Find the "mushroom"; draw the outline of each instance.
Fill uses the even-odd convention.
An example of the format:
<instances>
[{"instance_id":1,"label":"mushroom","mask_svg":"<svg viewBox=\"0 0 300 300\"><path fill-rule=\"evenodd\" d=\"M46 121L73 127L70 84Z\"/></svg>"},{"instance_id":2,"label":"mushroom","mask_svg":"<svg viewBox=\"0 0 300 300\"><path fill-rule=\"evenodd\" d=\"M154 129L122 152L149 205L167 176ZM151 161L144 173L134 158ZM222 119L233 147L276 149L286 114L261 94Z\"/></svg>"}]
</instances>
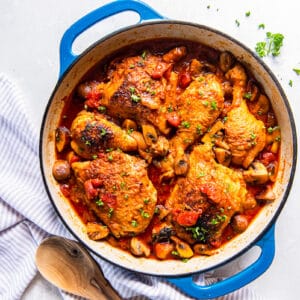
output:
<instances>
[{"instance_id":1,"label":"mushroom","mask_svg":"<svg viewBox=\"0 0 300 300\"><path fill-rule=\"evenodd\" d=\"M109 230L107 226L94 222L88 222L86 226L87 232L88 237L93 240L99 240L103 239L107 237L109 233Z\"/></svg>"},{"instance_id":2,"label":"mushroom","mask_svg":"<svg viewBox=\"0 0 300 300\"><path fill-rule=\"evenodd\" d=\"M62 152L69 144L71 139L70 136L70 130L63 126L59 126L55 131L55 142L56 148L58 152Z\"/></svg>"},{"instance_id":3,"label":"mushroom","mask_svg":"<svg viewBox=\"0 0 300 300\"><path fill-rule=\"evenodd\" d=\"M175 243L175 248L177 252L177 255L182 258L189 258L193 256L193 251L189 245L178 238L174 236L171 236L171 240Z\"/></svg>"},{"instance_id":4,"label":"mushroom","mask_svg":"<svg viewBox=\"0 0 300 300\"><path fill-rule=\"evenodd\" d=\"M152 154L156 156L164 156L168 153L169 147L169 141L163 136L159 136L156 143L152 144L150 149Z\"/></svg>"},{"instance_id":5,"label":"mushroom","mask_svg":"<svg viewBox=\"0 0 300 300\"><path fill-rule=\"evenodd\" d=\"M221 148L217 147L219 148L214 148L214 152L216 156L218 163L223 164L225 166L229 166L229 165L231 161L231 152L225 149Z\"/></svg>"},{"instance_id":6,"label":"mushroom","mask_svg":"<svg viewBox=\"0 0 300 300\"><path fill-rule=\"evenodd\" d=\"M252 102L253 101L257 100L258 97L260 93L257 85L255 84L253 79L250 79L247 84L247 94L249 94L249 98L247 98L248 100Z\"/></svg>"},{"instance_id":7,"label":"mushroom","mask_svg":"<svg viewBox=\"0 0 300 300\"><path fill-rule=\"evenodd\" d=\"M220 54L219 65L221 69L223 72L227 72L232 66L234 63L234 58L233 56L230 52L226 51L225 51Z\"/></svg>"},{"instance_id":8,"label":"mushroom","mask_svg":"<svg viewBox=\"0 0 300 300\"><path fill-rule=\"evenodd\" d=\"M256 113L260 115L262 115L267 114L270 108L270 103L268 97L263 94L261 94L258 99L252 110L252 113Z\"/></svg>"},{"instance_id":9,"label":"mushroom","mask_svg":"<svg viewBox=\"0 0 300 300\"><path fill-rule=\"evenodd\" d=\"M70 167L69 163L65 160L56 160L53 166L52 171L54 178L58 181L62 181L70 177Z\"/></svg>"},{"instance_id":10,"label":"mushroom","mask_svg":"<svg viewBox=\"0 0 300 300\"><path fill-rule=\"evenodd\" d=\"M123 128L128 132L137 130L137 126L136 122L130 119L125 119L122 124L122 128Z\"/></svg>"},{"instance_id":11,"label":"mushroom","mask_svg":"<svg viewBox=\"0 0 300 300\"><path fill-rule=\"evenodd\" d=\"M233 217L231 220L231 225L233 229L236 233L241 233L245 231L247 229L248 225L248 220L246 216L244 215L238 214L234 216Z\"/></svg>"},{"instance_id":12,"label":"mushroom","mask_svg":"<svg viewBox=\"0 0 300 300\"><path fill-rule=\"evenodd\" d=\"M130 249L131 253L137 256L144 256L148 257L150 255L151 251L149 246L143 241L137 237L132 237L130 243Z\"/></svg>"},{"instance_id":13,"label":"mushroom","mask_svg":"<svg viewBox=\"0 0 300 300\"><path fill-rule=\"evenodd\" d=\"M195 253L201 255L205 255L210 256L216 254L216 252L219 250L211 249L207 244L203 244L200 243L193 245L193 249Z\"/></svg>"},{"instance_id":14,"label":"mushroom","mask_svg":"<svg viewBox=\"0 0 300 300\"><path fill-rule=\"evenodd\" d=\"M189 160L186 154L184 153L183 155L176 159L175 158L174 165L174 170L176 175L185 175L187 173L189 166Z\"/></svg>"},{"instance_id":15,"label":"mushroom","mask_svg":"<svg viewBox=\"0 0 300 300\"><path fill-rule=\"evenodd\" d=\"M267 185L266 189L260 193L261 194L256 195L256 199L261 200L270 201L274 201L276 197L275 198L275 193L273 191L273 187L272 189L271 185Z\"/></svg>"},{"instance_id":16,"label":"mushroom","mask_svg":"<svg viewBox=\"0 0 300 300\"><path fill-rule=\"evenodd\" d=\"M142 124L142 130L144 138L145 141L148 146L152 145L152 144L157 142L157 134L156 130L153 125L148 124L144 124L143 126Z\"/></svg>"},{"instance_id":17,"label":"mushroom","mask_svg":"<svg viewBox=\"0 0 300 300\"><path fill-rule=\"evenodd\" d=\"M249 183L262 184L266 183L269 179L269 177L267 169L263 164L257 161L255 162L253 162L249 169L243 172L243 176L245 181Z\"/></svg>"}]
</instances>

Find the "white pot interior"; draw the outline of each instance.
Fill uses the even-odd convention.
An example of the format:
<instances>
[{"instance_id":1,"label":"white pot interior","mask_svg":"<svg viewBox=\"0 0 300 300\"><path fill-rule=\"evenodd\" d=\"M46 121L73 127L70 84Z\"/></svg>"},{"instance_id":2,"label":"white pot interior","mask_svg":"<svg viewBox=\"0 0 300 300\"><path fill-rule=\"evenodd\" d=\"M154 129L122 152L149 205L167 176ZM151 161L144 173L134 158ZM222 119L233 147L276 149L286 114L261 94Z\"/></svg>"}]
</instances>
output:
<instances>
[{"instance_id":1,"label":"white pot interior","mask_svg":"<svg viewBox=\"0 0 300 300\"><path fill-rule=\"evenodd\" d=\"M286 199L288 192L290 179L293 175L293 159L295 155L293 145L296 137L287 102L277 82L269 72L245 47L221 34L203 26L171 21L162 21L160 22L150 22L121 31L104 39L86 51L72 66L66 73L58 84L51 98L44 120L41 146L42 166L46 184L52 200L60 215L72 233L89 248L102 257L123 267L140 272L158 275L179 275L202 271L212 268L234 257L255 242L275 219ZM282 138L278 179L274 187L276 198L274 202L266 205L244 233L238 236L224 246L220 248L219 253L210 257L202 256L195 257L184 263L180 261L159 261L142 258L137 258L118 249L111 247L107 242L96 242L89 239L85 232L85 228L78 217L60 191L57 183L52 176L52 168L55 158L54 132L59 122L62 109L64 105L64 101L69 95L85 73L102 59L112 52L132 43L157 38L167 38L165 37L191 40L211 46L219 50L227 50L234 54L252 72L263 87L273 106L282 134Z\"/></svg>"}]
</instances>

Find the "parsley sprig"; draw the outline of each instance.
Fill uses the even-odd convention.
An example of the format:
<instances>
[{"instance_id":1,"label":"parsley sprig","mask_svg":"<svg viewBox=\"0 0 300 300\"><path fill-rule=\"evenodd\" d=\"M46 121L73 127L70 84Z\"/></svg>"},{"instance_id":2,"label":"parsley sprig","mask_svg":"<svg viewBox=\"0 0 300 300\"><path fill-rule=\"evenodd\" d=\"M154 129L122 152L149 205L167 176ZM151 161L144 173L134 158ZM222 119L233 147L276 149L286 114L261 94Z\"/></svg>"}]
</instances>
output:
<instances>
[{"instance_id":1,"label":"parsley sprig","mask_svg":"<svg viewBox=\"0 0 300 300\"><path fill-rule=\"evenodd\" d=\"M258 42L256 45L255 50L260 57L265 57L271 54L274 56L278 56L280 54L280 50L283 45L284 36L280 33L275 33L267 32L266 35L266 40L264 41Z\"/></svg>"}]
</instances>

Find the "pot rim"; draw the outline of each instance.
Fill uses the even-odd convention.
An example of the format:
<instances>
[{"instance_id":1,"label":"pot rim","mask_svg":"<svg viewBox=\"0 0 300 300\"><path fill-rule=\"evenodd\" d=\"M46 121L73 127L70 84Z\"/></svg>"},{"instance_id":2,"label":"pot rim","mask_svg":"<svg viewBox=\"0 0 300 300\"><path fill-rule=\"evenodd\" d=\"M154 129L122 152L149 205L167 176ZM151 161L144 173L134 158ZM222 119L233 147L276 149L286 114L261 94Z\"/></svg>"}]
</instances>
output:
<instances>
[{"instance_id":1,"label":"pot rim","mask_svg":"<svg viewBox=\"0 0 300 300\"><path fill-rule=\"evenodd\" d=\"M206 272L213 269L221 267L245 253L264 237L276 221L282 210L288 198L293 182L295 174L297 161L297 135L295 123L291 108L283 89L278 80L266 63L253 51L242 43L229 35L206 25L186 21L165 19L165 20L146 21L142 23L128 26L114 31L106 35L93 43L74 59L74 61L70 64L59 78L51 95L47 103L42 120L40 132L39 149L40 167L45 188L53 207L63 223L68 230L81 244L98 257L112 264L130 271L134 271L141 274L150 275L158 277L182 277L192 275L201 272ZM181 274L169 274L165 275L148 272L138 271L133 268L131 270L129 267L121 265L116 262L112 261L93 250L88 244L81 240L73 229L66 222L56 205L52 197L46 180L47 174L45 174L43 163L43 151L42 146L46 120L53 99L62 82L67 75L80 60L84 56L100 44L109 39L119 34L132 29L137 29L146 26L161 24L170 24L196 27L221 36L242 48L259 63L272 79L276 86L287 110L291 128L293 143L292 142L293 156L291 159L290 175L290 179L287 184L281 201L270 221L260 233L247 245L228 258L220 262L213 266L200 269L196 271L185 272ZM207 45L213 48L213 46Z\"/></svg>"}]
</instances>

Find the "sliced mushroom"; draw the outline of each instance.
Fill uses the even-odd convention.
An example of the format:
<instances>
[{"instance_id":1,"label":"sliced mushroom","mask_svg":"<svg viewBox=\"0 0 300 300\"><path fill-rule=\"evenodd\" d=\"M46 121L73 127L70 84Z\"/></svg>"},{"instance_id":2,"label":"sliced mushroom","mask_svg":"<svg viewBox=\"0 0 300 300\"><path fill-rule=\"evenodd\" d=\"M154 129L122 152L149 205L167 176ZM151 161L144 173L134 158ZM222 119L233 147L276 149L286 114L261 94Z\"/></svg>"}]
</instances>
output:
<instances>
[{"instance_id":1,"label":"sliced mushroom","mask_svg":"<svg viewBox=\"0 0 300 300\"><path fill-rule=\"evenodd\" d=\"M184 242L178 238L174 236L171 236L171 240L175 243L175 248L177 252L179 257L184 258L189 258L193 256L193 251L189 245L189 244Z\"/></svg>"},{"instance_id":2,"label":"sliced mushroom","mask_svg":"<svg viewBox=\"0 0 300 300\"><path fill-rule=\"evenodd\" d=\"M248 221L247 217L243 215L239 214L238 214L234 216L233 217L231 220L231 225L233 229L236 233L240 233L244 232L247 228L249 224Z\"/></svg>"},{"instance_id":3,"label":"sliced mushroom","mask_svg":"<svg viewBox=\"0 0 300 300\"><path fill-rule=\"evenodd\" d=\"M258 113L256 114L262 115L267 114L270 108L270 104L269 100L266 95L261 94L258 99L252 110L253 113Z\"/></svg>"},{"instance_id":4,"label":"sliced mushroom","mask_svg":"<svg viewBox=\"0 0 300 300\"><path fill-rule=\"evenodd\" d=\"M267 185L266 189L262 192L256 196L256 199L261 200L270 201L274 201L276 197L275 198L275 194L272 187L269 185Z\"/></svg>"},{"instance_id":5,"label":"sliced mushroom","mask_svg":"<svg viewBox=\"0 0 300 300\"><path fill-rule=\"evenodd\" d=\"M227 72L233 65L234 63L234 59L233 55L229 52L227 51L225 51L221 53L219 61L219 65L221 69L223 72Z\"/></svg>"},{"instance_id":6,"label":"sliced mushroom","mask_svg":"<svg viewBox=\"0 0 300 300\"><path fill-rule=\"evenodd\" d=\"M174 164L174 170L176 175L183 175L187 174L189 166L189 162L188 158L186 154L184 154L180 157L175 159Z\"/></svg>"},{"instance_id":7,"label":"sliced mushroom","mask_svg":"<svg viewBox=\"0 0 300 300\"><path fill-rule=\"evenodd\" d=\"M52 171L54 178L58 181L62 181L70 177L70 167L69 163L65 160L56 160L54 164L52 170Z\"/></svg>"},{"instance_id":8,"label":"sliced mushroom","mask_svg":"<svg viewBox=\"0 0 300 300\"><path fill-rule=\"evenodd\" d=\"M103 239L107 237L109 233L109 230L107 226L94 222L88 222L86 226L87 232L88 237L93 240L99 240Z\"/></svg>"},{"instance_id":9,"label":"sliced mushroom","mask_svg":"<svg viewBox=\"0 0 300 300\"><path fill-rule=\"evenodd\" d=\"M255 81L251 79L248 81L247 88L247 94L249 94L249 98L246 99L252 102L255 101L256 101L260 94L258 86L253 82Z\"/></svg>"},{"instance_id":10,"label":"sliced mushroom","mask_svg":"<svg viewBox=\"0 0 300 300\"><path fill-rule=\"evenodd\" d=\"M218 163L223 164L225 166L229 166L229 165L231 161L231 152L225 149L221 148L214 148L214 152L216 156Z\"/></svg>"},{"instance_id":11,"label":"sliced mushroom","mask_svg":"<svg viewBox=\"0 0 300 300\"><path fill-rule=\"evenodd\" d=\"M62 152L69 144L71 139L70 137L70 133L69 129L63 126L61 126L57 128L55 132L55 142L56 148L58 152Z\"/></svg>"},{"instance_id":12,"label":"sliced mushroom","mask_svg":"<svg viewBox=\"0 0 300 300\"><path fill-rule=\"evenodd\" d=\"M156 143L152 144L150 149L151 153L155 156L164 156L168 153L169 149L169 141L163 136L159 136Z\"/></svg>"},{"instance_id":13,"label":"sliced mushroom","mask_svg":"<svg viewBox=\"0 0 300 300\"><path fill-rule=\"evenodd\" d=\"M249 183L262 184L266 183L269 179L269 177L267 169L262 163L255 161L257 162L253 162L249 169L243 172L243 176L245 181Z\"/></svg>"},{"instance_id":14,"label":"sliced mushroom","mask_svg":"<svg viewBox=\"0 0 300 300\"><path fill-rule=\"evenodd\" d=\"M136 131L137 130L137 126L136 122L130 119L125 119L122 124L122 128L123 128L127 131L134 131L132 130Z\"/></svg>"},{"instance_id":15,"label":"sliced mushroom","mask_svg":"<svg viewBox=\"0 0 300 300\"><path fill-rule=\"evenodd\" d=\"M174 249L174 245L171 243L167 242L165 243L158 243L154 244L154 252L157 258L162 259L162 260L167 259L170 254L171 254Z\"/></svg>"},{"instance_id":16,"label":"sliced mushroom","mask_svg":"<svg viewBox=\"0 0 300 300\"><path fill-rule=\"evenodd\" d=\"M210 256L215 254L219 251L218 250L212 249L206 244L204 244L198 243L193 246L193 249L195 253L201 255L205 255Z\"/></svg>"},{"instance_id":17,"label":"sliced mushroom","mask_svg":"<svg viewBox=\"0 0 300 300\"><path fill-rule=\"evenodd\" d=\"M157 142L157 134L156 130L153 125L148 124L144 124L143 126L142 124L142 130L145 142L148 146L152 145L152 144Z\"/></svg>"},{"instance_id":18,"label":"sliced mushroom","mask_svg":"<svg viewBox=\"0 0 300 300\"><path fill-rule=\"evenodd\" d=\"M151 251L149 246L143 241L137 237L132 237L130 243L130 249L131 253L137 256L143 256L147 257L150 255Z\"/></svg>"}]
</instances>

